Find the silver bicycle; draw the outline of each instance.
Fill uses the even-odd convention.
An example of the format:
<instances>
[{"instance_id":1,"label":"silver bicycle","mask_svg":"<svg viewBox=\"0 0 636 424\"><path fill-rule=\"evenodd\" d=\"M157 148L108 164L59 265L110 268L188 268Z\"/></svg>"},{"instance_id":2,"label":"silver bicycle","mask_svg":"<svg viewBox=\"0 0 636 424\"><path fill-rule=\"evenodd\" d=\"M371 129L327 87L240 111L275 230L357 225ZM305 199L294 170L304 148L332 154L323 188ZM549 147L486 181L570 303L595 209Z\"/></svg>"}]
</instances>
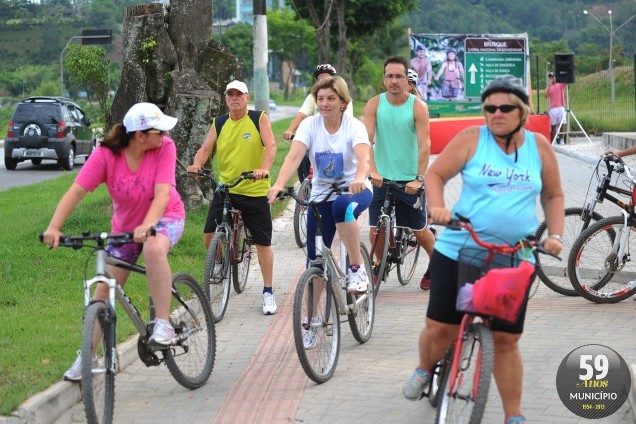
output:
<instances>
[{"instance_id":1,"label":"silver bicycle","mask_svg":"<svg viewBox=\"0 0 636 424\"><path fill-rule=\"evenodd\" d=\"M360 343L366 343L371 335L374 322L375 302L372 285L370 283L364 293L354 294L347 291L346 284L348 261L342 241L340 243L340 256L338 261L330 248L324 246L321 228L321 218L317 206L325 201L309 201L298 196L290 186L279 198L291 197L311 211L316 223L316 234L315 238L316 258L310 262L306 271L301 275L296 288L293 307L293 324L295 345L302 367L309 378L317 383L323 383L331 378L337 365L340 347L340 315L346 316L354 338ZM360 252L367 276L371 276L371 265L368 252L365 246L361 243ZM323 199L328 199L333 194L342 194L347 189L335 183Z\"/></svg>"},{"instance_id":2,"label":"silver bicycle","mask_svg":"<svg viewBox=\"0 0 636 424\"><path fill-rule=\"evenodd\" d=\"M205 385L213 370L216 345L215 325L208 301L199 283L190 274L176 273L172 276L172 296L170 306L170 321L175 331L175 342L168 346L149 342L154 326L154 309L150 301L150 319L146 324L138 310L112 275L108 272L107 264L144 275L146 271L144 267L110 256L106 250L107 241L119 246L133 241L133 233L112 234L105 232L90 233L86 232L79 236L61 236L59 246L76 249L91 248L95 256L95 276L83 281L85 312L84 310L81 351L82 369L81 385L86 418L89 423L112 423L114 412L114 378L118 369L116 345L116 322L115 304L117 300L139 333L137 348L140 359L147 366L158 366L165 363L171 374L179 384L189 389L195 389ZM107 299L91 298L92 287L99 283L108 285L109 294ZM41 242L44 236L40 233Z\"/></svg>"}]
</instances>

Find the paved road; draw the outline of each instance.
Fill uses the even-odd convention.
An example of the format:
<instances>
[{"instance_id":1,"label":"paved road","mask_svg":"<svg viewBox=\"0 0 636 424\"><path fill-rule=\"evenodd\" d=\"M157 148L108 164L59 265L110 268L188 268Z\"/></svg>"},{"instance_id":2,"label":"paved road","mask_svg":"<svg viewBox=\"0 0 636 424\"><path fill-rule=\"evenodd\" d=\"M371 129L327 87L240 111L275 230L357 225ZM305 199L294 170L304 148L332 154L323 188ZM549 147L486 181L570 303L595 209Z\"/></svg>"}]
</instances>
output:
<instances>
[{"instance_id":1,"label":"paved road","mask_svg":"<svg viewBox=\"0 0 636 424\"><path fill-rule=\"evenodd\" d=\"M275 289L279 306L279 313L271 318L261 315L260 295L261 287L258 266L252 271L247 290L241 295L232 294L226 316L217 326L217 360L209 383L197 391L188 391L177 384L165 368L147 369L137 359L116 377L115 423L265 423L288 422L317 423L433 423L436 414L426 401L408 402L401 397L401 385L416 363L418 334L424 319L428 294L420 291L415 283L401 288L394 275L379 293L375 326L371 340L363 345L357 344L344 324L340 358L334 377L325 384L317 385L306 378L299 364L293 344L291 322L292 294L304 263L303 253L294 244L289 211L274 226L274 249L276 256ZM636 363L636 341L631 332L636 302L628 301L613 305L596 305L579 298L566 298L541 285L529 305L524 336L521 343L524 360L524 387L523 408L530 423L584 423L589 421L578 417L564 407L558 397L555 384L556 371L563 358L572 350L582 345L594 343L607 345L622 355L628 364ZM559 158L567 206L582 205L586 194L593 165L561 154ZM483 423L503 422L499 397L493 383ZM614 416L594 422L615 424L635 421L628 402ZM78 403L53 423L84 422L82 406ZM60 381L55 388L79 399L77 385ZM450 203L459 196L460 184L454 179L447 191L447 199ZM45 397L50 403L40 408L49 422L58 401ZM416 275L421 275L428 261L424 254ZM603 204L600 209L608 214L610 206ZM41 400L33 400L31 405L42 405ZM72 360L73 349L69 348L69 364ZM26 405L25 412L34 412Z\"/></svg>"},{"instance_id":2,"label":"paved road","mask_svg":"<svg viewBox=\"0 0 636 424\"><path fill-rule=\"evenodd\" d=\"M17 169L13 171L7 171L4 165L4 159L0 164L0 191L12 187L28 185L57 177L65 172L53 161L44 161L42 165L35 166L29 161L22 162L17 165ZM269 112L270 118L273 122L294 116L298 109L296 106L278 105L276 109ZM0 157L4 158L4 140L0 138ZM76 165L75 170L79 170L86 159L78 158Z\"/></svg>"}]
</instances>

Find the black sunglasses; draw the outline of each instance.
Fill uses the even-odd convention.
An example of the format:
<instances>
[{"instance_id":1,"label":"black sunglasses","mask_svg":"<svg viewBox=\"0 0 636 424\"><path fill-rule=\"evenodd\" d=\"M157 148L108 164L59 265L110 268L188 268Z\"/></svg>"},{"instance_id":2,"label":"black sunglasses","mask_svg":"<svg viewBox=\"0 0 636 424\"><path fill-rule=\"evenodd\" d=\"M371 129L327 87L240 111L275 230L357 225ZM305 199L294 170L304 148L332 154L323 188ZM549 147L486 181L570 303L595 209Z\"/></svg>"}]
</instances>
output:
<instances>
[{"instance_id":1,"label":"black sunglasses","mask_svg":"<svg viewBox=\"0 0 636 424\"><path fill-rule=\"evenodd\" d=\"M493 114L498 110L501 110L502 113L507 113L511 112L516 109L518 109L518 106L512 105L502 105L498 106L490 105L486 105L488 106L484 106L484 110L488 113Z\"/></svg>"}]
</instances>

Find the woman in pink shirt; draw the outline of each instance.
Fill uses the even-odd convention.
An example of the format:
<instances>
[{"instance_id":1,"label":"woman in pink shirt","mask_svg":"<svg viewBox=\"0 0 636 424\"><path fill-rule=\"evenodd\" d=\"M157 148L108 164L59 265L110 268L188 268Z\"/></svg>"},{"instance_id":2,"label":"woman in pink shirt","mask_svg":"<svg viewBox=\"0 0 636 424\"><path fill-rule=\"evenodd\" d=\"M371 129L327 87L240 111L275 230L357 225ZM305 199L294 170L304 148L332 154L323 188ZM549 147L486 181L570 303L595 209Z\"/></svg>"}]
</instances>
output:
<instances>
[{"instance_id":1,"label":"woman in pink shirt","mask_svg":"<svg viewBox=\"0 0 636 424\"><path fill-rule=\"evenodd\" d=\"M170 345L174 338L174 330L169 322L169 307L171 292L171 271L168 261L168 253L182 236L185 220L185 208L175 187L176 145L166 134L177 124L177 118L164 115L158 107L149 103L138 103L129 110L123 120L123 124L116 124L86 162L72 185L62 198L44 235L44 242L54 249L58 248L62 225L84 197L102 183L106 184L113 201L112 232L134 232L135 243L116 247L110 244L107 248L108 253L133 264L143 252L150 294L156 309L157 320L150 341L161 344ZM81 379L81 362L79 354L74 364L64 375L64 380L77 381ZM109 266L109 271L123 288L130 271ZM101 284L95 289L94 298L108 298L108 287ZM156 228L156 236L150 237L150 227Z\"/></svg>"}]
</instances>

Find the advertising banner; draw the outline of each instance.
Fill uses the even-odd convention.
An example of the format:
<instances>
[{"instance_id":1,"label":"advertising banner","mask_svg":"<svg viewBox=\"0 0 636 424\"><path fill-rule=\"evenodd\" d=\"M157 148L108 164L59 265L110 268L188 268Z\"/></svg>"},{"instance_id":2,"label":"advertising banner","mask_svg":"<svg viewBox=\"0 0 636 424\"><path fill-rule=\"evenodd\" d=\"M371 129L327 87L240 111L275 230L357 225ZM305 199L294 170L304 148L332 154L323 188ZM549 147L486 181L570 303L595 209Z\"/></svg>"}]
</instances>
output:
<instances>
[{"instance_id":1,"label":"advertising banner","mask_svg":"<svg viewBox=\"0 0 636 424\"><path fill-rule=\"evenodd\" d=\"M527 89L529 82L529 52L527 34L417 34L411 33L409 38L411 55L410 67L418 73L417 89L424 100L434 109L434 102L451 102L460 103L480 101L481 91L496 77L510 74L521 79ZM455 109L459 111L476 109L469 104ZM449 109L439 104L440 111Z\"/></svg>"}]
</instances>

